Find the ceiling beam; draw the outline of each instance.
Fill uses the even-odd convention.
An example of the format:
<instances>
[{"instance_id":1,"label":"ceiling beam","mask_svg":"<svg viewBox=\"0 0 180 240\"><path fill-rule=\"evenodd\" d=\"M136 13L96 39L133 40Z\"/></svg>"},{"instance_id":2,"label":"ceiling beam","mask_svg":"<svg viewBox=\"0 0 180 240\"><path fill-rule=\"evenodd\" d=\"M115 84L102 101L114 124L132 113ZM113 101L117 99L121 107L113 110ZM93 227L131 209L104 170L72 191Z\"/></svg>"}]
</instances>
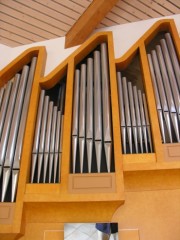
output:
<instances>
[{"instance_id":1,"label":"ceiling beam","mask_svg":"<svg viewBox=\"0 0 180 240\"><path fill-rule=\"evenodd\" d=\"M65 45L66 48L74 46L81 44L85 41L95 28L101 21L112 8L118 0L93 0L91 4L89 6L76 22L66 34Z\"/></svg>"}]
</instances>

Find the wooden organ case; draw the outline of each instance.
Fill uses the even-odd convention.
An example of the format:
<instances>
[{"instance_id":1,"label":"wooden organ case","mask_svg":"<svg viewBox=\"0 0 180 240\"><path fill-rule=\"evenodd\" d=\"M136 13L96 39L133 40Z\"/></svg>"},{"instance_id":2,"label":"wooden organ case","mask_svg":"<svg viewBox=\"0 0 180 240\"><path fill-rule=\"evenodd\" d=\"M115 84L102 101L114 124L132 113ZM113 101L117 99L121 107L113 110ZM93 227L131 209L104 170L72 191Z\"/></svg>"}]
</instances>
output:
<instances>
[{"instance_id":1,"label":"wooden organ case","mask_svg":"<svg viewBox=\"0 0 180 240\"><path fill-rule=\"evenodd\" d=\"M150 198L157 197L157 202L152 201L152 206L164 212L166 205L161 204L162 200L168 203L170 197L177 208L180 201L180 76L179 68L180 52L179 37L173 20L162 20L153 25L127 52L121 59L115 59L114 54L112 33L108 32L98 33L89 39L49 74L45 78L43 75L46 56L45 47L39 47L28 49L0 72L0 85L3 90L1 108L8 88L8 82L12 84L11 90L16 88L15 83L18 73L23 79L23 70L25 66L29 67L29 77L34 57L36 61L31 89L27 82L27 88L30 92L29 101L24 108L28 109L23 126L20 117L15 137L16 143L12 154L16 155L17 144L21 130L21 149L18 160L7 161L8 144L11 139L10 134L15 129L13 118L15 110L10 114L11 118L9 128L2 128L8 137L4 158L0 159L1 170L0 189L0 239L11 239L34 240L63 239L63 224L70 222L106 222L115 221L119 223L119 235L121 240L136 239L167 239L157 238L153 230L148 230L146 225L153 224L153 215L147 216L142 212L146 210L145 204L151 204ZM24 92L23 104L17 103L22 116L27 92ZM5 104L6 115L13 107ZM165 230L160 217L157 226ZM87 133L87 124L92 126L91 133ZM166 195L157 195L165 191ZM105 137L109 130L109 137ZM179 216L175 213L175 220ZM102 86L105 80L107 85ZM173 229L178 232L178 227ZM8 134L5 129L9 129Z\"/></svg>"}]
</instances>

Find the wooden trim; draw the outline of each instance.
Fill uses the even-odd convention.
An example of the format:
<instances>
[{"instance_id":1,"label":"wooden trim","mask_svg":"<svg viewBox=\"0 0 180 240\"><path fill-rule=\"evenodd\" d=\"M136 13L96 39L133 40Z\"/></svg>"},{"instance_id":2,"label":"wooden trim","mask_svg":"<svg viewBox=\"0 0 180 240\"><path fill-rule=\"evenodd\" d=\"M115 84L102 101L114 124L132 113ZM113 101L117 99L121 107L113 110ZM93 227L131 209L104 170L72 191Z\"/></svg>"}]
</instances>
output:
<instances>
[{"instance_id":1,"label":"wooden trim","mask_svg":"<svg viewBox=\"0 0 180 240\"><path fill-rule=\"evenodd\" d=\"M66 40L65 44L66 48L81 44L84 42L94 29L106 15L111 9L115 4L118 0L105 1L107 0L94 0L86 10L76 22L68 32L66 35Z\"/></svg>"}]
</instances>

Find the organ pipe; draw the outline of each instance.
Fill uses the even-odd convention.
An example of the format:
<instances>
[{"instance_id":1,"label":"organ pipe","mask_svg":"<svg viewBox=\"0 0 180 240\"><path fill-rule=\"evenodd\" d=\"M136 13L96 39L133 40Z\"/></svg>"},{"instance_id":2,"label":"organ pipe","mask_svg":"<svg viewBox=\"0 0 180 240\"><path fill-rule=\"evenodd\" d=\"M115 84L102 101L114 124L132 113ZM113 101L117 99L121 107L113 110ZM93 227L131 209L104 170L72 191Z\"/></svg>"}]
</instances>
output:
<instances>
[{"instance_id":1,"label":"organ pipe","mask_svg":"<svg viewBox=\"0 0 180 240\"><path fill-rule=\"evenodd\" d=\"M110 88L109 66L108 59L108 48L106 43L102 43L95 49L91 52L87 58L75 68L74 81L73 104L72 129L72 172L75 173L89 173L96 172L101 173L102 171L111 172L112 158L112 128L111 111ZM79 122L78 130L75 131L78 120ZM106 170L102 170L102 166L106 166Z\"/></svg>"},{"instance_id":2,"label":"organ pipe","mask_svg":"<svg viewBox=\"0 0 180 240\"><path fill-rule=\"evenodd\" d=\"M1 202L8 201L14 202L16 197L16 192L17 186L20 167L21 154L22 150L23 140L26 123L29 104L30 100L32 84L33 84L35 70L36 66L37 59L38 58L34 57L29 65L24 65L21 73L17 73L12 80L8 81L6 85L2 89L0 95L1 100L0 123L1 127L0 134L1 135L0 140L1 155L0 156L0 165L1 169L0 173L2 174L1 179ZM12 182L10 184L10 178Z\"/></svg>"}]
</instances>

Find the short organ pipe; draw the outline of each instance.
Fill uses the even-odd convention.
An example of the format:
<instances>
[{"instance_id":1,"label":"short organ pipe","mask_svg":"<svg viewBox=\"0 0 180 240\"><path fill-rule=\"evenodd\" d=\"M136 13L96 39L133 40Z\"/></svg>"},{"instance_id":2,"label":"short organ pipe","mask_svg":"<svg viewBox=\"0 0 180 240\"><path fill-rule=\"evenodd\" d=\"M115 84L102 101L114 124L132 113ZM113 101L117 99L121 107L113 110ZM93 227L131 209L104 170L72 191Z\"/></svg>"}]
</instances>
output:
<instances>
[{"instance_id":1,"label":"short organ pipe","mask_svg":"<svg viewBox=\"0 0 180 240\"><path fill-rule=\"evenodd\" d=\"M61 166L62 149L63 133L65 102L66 84L65 80L63 80L58 84L55 87L57 94L54 98L54 89L45 90L41 90L39 103L37 115L35 132L32 153L31 176L30 183L55 183L60 182Z\"/></svg>"}]
</instances>

